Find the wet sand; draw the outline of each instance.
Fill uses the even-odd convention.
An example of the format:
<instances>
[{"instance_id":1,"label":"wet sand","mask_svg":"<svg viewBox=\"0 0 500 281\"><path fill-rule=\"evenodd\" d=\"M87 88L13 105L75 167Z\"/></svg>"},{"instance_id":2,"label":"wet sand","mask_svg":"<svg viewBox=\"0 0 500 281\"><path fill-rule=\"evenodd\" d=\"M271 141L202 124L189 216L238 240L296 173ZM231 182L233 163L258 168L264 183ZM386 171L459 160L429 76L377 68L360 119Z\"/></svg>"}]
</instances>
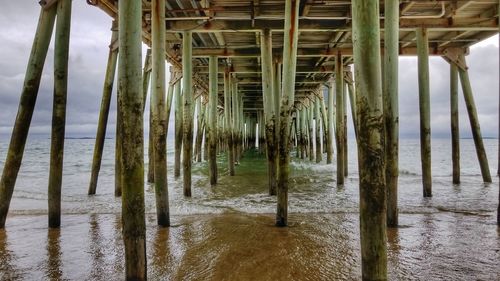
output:
<instances>
[{"instance_id":1,"label":"wet sand","mask_svg":"<svg viewBox=\"0 0 500 281\"><path fill-rule=\"evenodd\" d=\"M361 275L359 248L358 213L325 213L291 214L289 228L274 228L274 216L269 214L223 213L225 214L180 216L172 217L172 228L158 228L155 224L155 216L150 213L147 217L148 276L150 280L359 280ZM7 228L0 231L0 280L122 280L124 275L120 216L116 214L93 214L89 215L67 215L63 217L64 226L59 230L46 230L46 216L22 215L10 216ZM422 214L401 214L401 228L388 230L389 280L500 280L500 229L494 225L491 216L446 212Z\"/></svg>"}]
</instances>

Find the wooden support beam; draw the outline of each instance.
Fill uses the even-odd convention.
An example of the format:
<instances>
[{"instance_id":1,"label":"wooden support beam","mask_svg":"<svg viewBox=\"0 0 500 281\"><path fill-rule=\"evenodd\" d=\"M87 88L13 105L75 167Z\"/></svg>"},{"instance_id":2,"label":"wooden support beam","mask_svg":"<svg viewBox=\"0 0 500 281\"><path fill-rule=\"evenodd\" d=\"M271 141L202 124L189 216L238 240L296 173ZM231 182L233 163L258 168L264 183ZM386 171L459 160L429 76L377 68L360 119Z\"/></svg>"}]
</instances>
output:
<instances>
[{"instance_id":1,"label":"wooden support beam","mask_svg":"<svg viewBox=\"0 0 500 281\"><path fill-rule=\"evenodd\" d=\"M176 33L188 30L198 33L209 32L253 32L268 28L274 31L283 32L284 22L282 19L256 19L253 25L250 19L243 20L219 19L215 18L200 24L200 20L187 18L183 20L171 21L167 21L167 32L172 32ZM496 31L498 28L498 23L495 18L486 19L484 18L466 18L458 17L451 21L447 18L400 18L400 30L412 30L419 27L437 31L444 30L475 30L479 31L483 30ZM350 31L351 27L350 23L346 23L346 19L300 19L299 24L300 27L299 32L331 32L332 30L341 31ZM384 21L380 20L381 30L385 30Z\"/></svg>"},{"instance_id":2,"label":"wooden support beam","mask_svg":"<svg viewBox=\"0 0 500 281\"><path fill-rule=\"evenodd\" d=\"M316 151L316 158L315 156L316 163L320 163L322 160L322 156L321 135L321 123L322 123L320 115L320 106L321 102L318 96L317 98L316 96L314 104L315 124L315 131Z\"/></svg>"},{"instance_id":3,"label":"wooden support beam","mask_svg":"<svg viewBox=\"0 0 500 281\"><path fill-rule=\"evenodd\" d=\"M323 146L323 153L327 153L327 148L328 122L328 118L326 109L326 105L324 99L324 88L320 87L318 91L318 96L320 100L321 122L323 132L322 136Z\"/></svg>"},{"instance_id":4,"label":"wooden support beam","mask_svg":"<svg viewBox=\"0 0 500 281\"><path fill-rule=\"evenodd\" d=\"M480 166L483 180L486 183L491 183L492 181L490 173L488 161L482 138L477 111L475 104L471 86L469 78L468 71L460 68L458 68L458 71L462 87L462 90L468 114L473 137L475 145L476 151ZM465 62L465 55L460 55L461 59Z\"/></svg>"},{"instance_id":5,"label":"wooden support beam","mask_svg":"<svg viewBox=\"0 0 500 281\"><path fill-rule=\"evenodd\" d=\"M0 228L4 228L15 184L22 160L25 146L37 97L44 64L52 35L56 14L56 7L52 7L47 10L41 9L37 27L28 63L22 90L17 114L12 133L0 183Z\"/></svg>"},{"instance_id":6,"label":"wooden support beam","mask_svg":"<svg viewBox=\"0 0 500 281\"><path fill-rule=\"evenodd\" d=\"M386 154L386 171L385 171L387 190L387 223L388 227L396 227L398 224L398 211L397 198L399 167L399 121L398 98L398 59L399 17L399 1L395 0L385 0L385 12L384 53L384 72L383 76L384 82L383 97L386 138L385 146Z\"/></svg>"},{"instance_id":7,"label":"wooden support beam","mask_svg":"<svg viewBox=\"0 0 500 281\"><path fill-rule=\"evenodd\" d=\"M174 103L175 107L174 111L175 125L174 150L174 177L179 177L181 168L181 159L183 140L183 112L182 93L181 82L175 83L174 92Z\"/></svg>"},{"instance_id":8,"label":"wooden support beam","mask_svg":"<svg viewBox=\"0 0 500 281\"><path fill-rule=\"evenodd\" d=\"M451 1L446 8L444 18L449 18L453 17L462 10L463 10L469 6L471 4L475 2L473 1Z\"/></svg>"},{"instance_id":9,"label":"wooden support beam","mask_svg":"<svg viewBox=\"0 0 500 281\"><path fill-rule=\"evenodd\" d=\"M420 125L420 134L421 156L422 171L423 193L424 197L432 197L432 185L431 162L431 139L430 116L430 103L429 74L428 41L428 35L427 30L423 28L419 28L417 31L417 46L419 50L418 63L418 73L419 95Z\"/></svg>"},{"instance_id":10,"label":"wooden support beam","mask_svg":"<svg viewBox=\"0 0 500 281\"><path fill-rule=\"evenodd\" d=\"M345 133L344 125L344 80L343 73L342 54L338 53L336 57L335 64L336 72L335 76L336 82L335 80L336 92L335 90L336 98L336 130L337 158L337 186L342 186L344 183L345 156L344 149L345 151L344 142L344 131Z\"/></svg>"},{"instance_id":11,"label":"wooden support beam","mask_svg":"<svg viewBox=\"0 0 500 281\"><path fill-rule=\"evenodd\" d=\"M171 68L170 74L171 80L168 86L167 96L166 105L166 127L167 135L168 137L169 124L171 109L173 100L173 96L175 85L174 83L171 83L174 75L172 70Z\"/></svg>"},{"instance_id":12,"label":"wooden support beam","mask_svg":"<svg viewBox=\"0 0 500 281\"><path fill-rule=\"evenodd\" d=\"M151 106L153 103L153 97L151 93L150 98L149 123L148 148L148 162L147 183L154 183L154 153L153 130L154 132L153 123L153 107ZM143 111L144 113L147 98L150 87L151 75L151 49L149 48L146 53L145 60L144 58L143 74L142 78L143 84L142 91L143 89L143 101L144 99Z\"/></svg>"},{"instance_id":13,"label":"wooden support beam","mask_svg":"<svg viewBox=\"0 0 500 281\"><path fill-rule=\"evenodd\" d=\"M197 48L193 49L193 57L200 58L215 56L226 58L256 58L260 57L260 48L256 47L240 48L216 48L204 47L202 48ZM297 52L297 57L306 58L322 57L326 58L335 57L338 52L341 52L345 56L352 56L353 53L352 48L345 47L347 48L300 48ZM399 54L403 56L413 56L417 55L417 48L413 47L405 47L398 49ZM429 51L429 55L442 56L447 47L434 47ZM275 48L273 51L274 56L278 56L282 53L280 49ZM313 67L309 66L308 68L322 70L322 66Z\"/></svg>"},{"instance_id":14,"label":"wooden support beam","mask_svg":"<svg viewBox=\"0 0 500 281\"><path fill-rule=\"evenodd\" d=\"M290 159L289 150L289 137L291 109L294 102L295 78L297 55L298 33L299 25L298 16L300 0L292 0L285 3L284 45L283 52L283 73L282 92L280 114L279 137L279 170L277 196L278 205L277 203L276 226L286 226L288 223L288 202L289 166Z\"/></svg>"},{"instance_id":15,"label":"wooden support beam","mask_svg":"<svg viewBox=\"0 0 500 281\"><path fill-rule=\"evenodd\" d=\"M404 14L410 10L416 3L415 1L411 1L409 2L401 3L400 7L401 13L402 14Z\"/></svg>"},{"instance_id":16,"label":"wooden support beam","mask_svg":"<svg viewBox=\"0 0 500 281\"><path fill-rule=\"evenodd\" d=\"M238 86L234 78L231 78L231 83L232 89L231 93L232 111L231 115L232 115L231 125L232 131L232 144L233 156L233 160L235 164L238 162L238 154L237 152L238 142L238 95L239 97L238 90Z\"/></svg>"},{"instance_id":17,"label":"wooden support beam","mask_svg":"<svg viewBox=\"0 0 500 281\"><path fill-rule=\"evenodd\" d=\"M195 141L194 153L194 157L196 162L202 162L202 152L203 130L203 125L204 121L205 109L206 108L202 103L202 96L201 96L196 99L197 123L197 129Z\"/></svg>"},{"instance_id":18,"label":"wooden support beam","mask_svg":"<svg viewBox=\"0 0 500 281\"><path fill-rule=\"evenodd\" d=\"M122 149L121 165L122 169L121 181L122 189L122 222L125 258L125 276L127 280L146 280L147 272L145 233L144 172L143 137L143 115L141 114L143 106L141 60L142 3L137 1L121 1L119 12L119 36L120 44L118 80L120 96L119 105L121 109L122 129L120 136L120 141Z\"/></svg>"},{"instance_id":19,"label":"wooden support beam","mask_svg":"<svg viewBox=\"0 0 500 281\"><path fill-rule=\"evenodd\" d=\"M209 61L210 67L209 81L210 89L208 105L209 109L208 116L208 137L209 139L208 148L209 176L211 185L215 185L217 182L218 173L217 166L217 154L216 150L217 144L217 115L218 93L217 72L218 60L216 56L211 56Z\"/></svg>"},{"instance_id":20,"label":"wooden support beam","mask_svg":"<svg viewBox=\"0 0 500 281\"><path fill-rule=\"evenodd\" d=\"M356 92L354 88L354 81L352 77L352 73L349 68L349 72L345 72L345 76L346 85L348 93L348 98L349 96L351 114L353 125L355 136L357 141L359 123L358 125L358 121L357 111L356 98Z\"/></svg>"},{"instance_id":21,"label":"wooden support beam","mask_svg":"<svg viewBox=\"0 0 500 281\"><path fill-rule=\"evenodd\" d=\"M142 86L143 100L146 101L150 86L151 77L152 65L152 52L151 48L147 48L146 55L144 60L143 71L142 78L143 76L142 82ZM145 102L143 106L143 112L145 108Z\"/></svg>"},{"instance_id":22,"label":"wooden support beam","mask_svg":"<svg viewBox=\"0 0 500 281\"><path fill-rule=\"evenodd\" d=\"M326 74L330 73L334 73L334 68L331 66L327 66L315 67L307 65L302 64L297 66L296 74L313 73L322 73ZM261 67L257 67L253 65L245 65L239 64L237 65L233 65L230 73L241 74L261 74ZM204 65L201 65L194 67L194 72L201 74L208 74L208 66ZM221 64L218 68L220 73L224 72L225 66ZM238 82L245 83L245 79L238 78ZM253 79L250 81L261 82L257 79ZM277 62L273 62L274 66Z\"/></svg>"},{"instance_id":23,"label":"wooden support beam","mask_svg":"<svg viewBox=\"0 0 500 281\"><path fill-rule=\"evenodd\" d=\"M307 133L308 135L306 123L307 120L306 109L303 105L300 111L300 130L301 134L300 135L301 149L301 153L300 157L301 159L305 159L307 152L307 142L308 144Z\"/></svg>"},{"instance_id":24,"label":"wooden support beam","mask_svg":"<svg viewBox=\"0 0 500 281\"><path fill-rule=\"evenodd\" d=\"M71 20L71 9L72 1L68 0L60 0L57 5L57 12L54 56L54 91L52 123L50 159L48 189L48 224L50 228L59 228L61 221L61 191L62 185L63 163L65 133L68 74L69 45Z\"/></svg>"},{"instance_id":25,"label":"wooden support beam","mask_svg":"<svg viewBox=\"0 0 500 281\"><path fill-rule=\"evenodd\" d=\"M381 77L380 37L379 26L379 2L370 0L353 0L352 6L354 37L354 62L356 66L355 73L357 87L357 115L359 119L358 148L360 199L360 228L362 275L362 280L387 280L387 252L386 211L385 152L384 141L385 133L384 126ZM336 105L338 110L340 105Z\"/></svg>"},{"instance_id":26,"label":"wooden support beam","mask_svg":"<svg viewBox=\"0 0 500 281\"><path fill-rule=\"evenodd\" d=\"M118 86L117 93L117 114L116 118L115 137L115 176L114 174L115 182L115 188L114 193L115 197L120 197L122 194L122 179L121 181L122 173L122 147L121 143L122 127L122 119L121 108L120 104L121 96L120 88Z\"/></svg>"},{"instance_id":27,"label":"wooden support beam","mask_svg":"<svg viewBox=\"0 0 500 281\"><path fill-rule=\"evenodd\" d=\"M232 90L230 73L227 67L224 76L224 112L225 132L225 136L228 146L227 152L228 156L228 168L230 177L235 175L234 167L234 155L232 135L231 108L231 94Z\"/></svg>"},{"instance_id":28,"label":"wooden support beam","mask_svg":"<svg viewBox=\"0 0 500 281\"><path fill-rule=\"evenodd\" d=\"M182 67L183 73L183 95L183 168L183 184L184 196L191 197L191 180L192 152L193 130L192 108L193 98L192 73L192 35L191 31L185 31L183 34L183 43L182 47L183 53Z\"/></svg>"},{"instance_id":29,"label":"wooden support beam","mask_svg":"<svg viewBox=\"0 0 500 281\"><path fill-rule=\"evenodd\" d=\"M98 178L101 165L103 151L106 133L106 130L113 87L115 77L118 54L118 49L113 50L111 47L109 52L104 84L103 89L103 93L100 110L93 157L91 175L88 192L88 195L92 195L96 194ZM118 37L117 21L114 19L112 26L112 31L111 42L117 41Z\"/></svg>"},{"instance_id":30,"label":"wooden support beam","mask_svg":"<svg viewBox=\"0 0 500 281\"><path fill-rule=\"evenodd\" d=\"M333 150L334 128L333 126L334 122L334 110L335 112L334 105L334 85L332 80L329 84L328 91L328 108L327 115L328 113L327 124L328 124L327 128L327 164L331 164L333 161Z\"/></svg>"},{"instance_id":31,"label":"wooden support beam","mask_svg":"<svg viewBox=\"0 0 500 281\"><path fill-rule=\"evenodd\" d=\"M347 98L348 96L347 85L348 84L344 83L343 90L344 94L343 101L342 107L343 106L344 119L343 126L344 129L343 138L344 160L344 168L343 166L344 173L344 177L348 177L348 163L349 165L348 158L348 144L347 123ZM354 121L355 127L356 125Z\"/></svg>"},{"instance_id":32,"label":"wooden support beam","mask_svg":"<svg viewBox=\"0 0 500 281\"><path fill-rule=\"evenodd\" d=\"M299 108L296 108L295 115L294 124L295 136L294 134L296 153L296 158L299 159L300 159L301 142L300 133L301 135L300 120L300 113Z\"/></svg>"},{"instance_id":33,"label":"wooden support beam","mask_svg":"<svg viewBox=\"0 0 500 281\"><path fill-rule=\"evenodd\" d=\"M308 15L310 10L313 3L312 2L314 1L310 0L305 0L303 4L300 9L299 14L299 16L303 17Z\"/></svg>"},{"instance_id":34,"label":"wooden support beam","mask_svg":"<svg viewBox=\"0 0 500 281\"><path fill-rule=\"evenodd\" d=\"M156 206L157 224L164 227L170 226L169 202L167 176L167 145L166 141L167 137L167 121L165 104L166 94L166 85L165 76L166 72L165 55L164 57L166 47L165 40L165 27L164 23L165 13L165 0L152 0L151 4L152 6L152 84L151 93L152 131L149 132L153 137L153 152L154 174L154 179Z\"/></svg>"},{"instance_id":35,"label":"wooden support beam","mask_svg":"<svg viewBox=\"0 0 500 281\"><path fill-rule=\"evenodd\" d=\"M242 157L243 159L243 144L244 138L243 134L244 130L244 110L243 105L244 107L243 100L243 95L242 93L239 97L238 102L238 110L239 114L238 119L239 129L239 133L238 152L238 160L239 162Z\"/></svg>"},{"instance_id":36,"label":"wooden support beam","mask_svg":"<svg viewBox=\"0 0 500 281\"><path fill-rule=\"evenodd\" d=\"M308 138L308 147L309 157L309 161L313 161L314 159L314 155L313 134L313 106L311 102L312 101L309 101L309 105L307 108L307 119L308 135L307 140Z\"/></svg>"},{"instance_id":37,"label":"wooden support beam","mask_svg":"<svg viewBox=\"0 0 500 281\"><path fill-rule=\"evenodd\" d=\"M460 145L459 122L458 99L458 67L454 64L450 64L450 111L451 127L452 149L452 156L453 184L460 184Z\"/></svg>"},{"instance_id":38,"label":"wooden support beam","mask_svg":"<svg viewBox=\"0 0 500 281\"><path fill-rule=\"evenodd\" d=\"M275 104L280 102L275 99L274 91L275 75L273 70L272 53L272 43L271 30L265 28L261 33L261 61L262 73L263 73L261 82L262 84L262 91L264 110L265 136L268 173L269 195L276 195L278 175L278 151L276 133L277 116Z\"/></svg>"}]
</instances>

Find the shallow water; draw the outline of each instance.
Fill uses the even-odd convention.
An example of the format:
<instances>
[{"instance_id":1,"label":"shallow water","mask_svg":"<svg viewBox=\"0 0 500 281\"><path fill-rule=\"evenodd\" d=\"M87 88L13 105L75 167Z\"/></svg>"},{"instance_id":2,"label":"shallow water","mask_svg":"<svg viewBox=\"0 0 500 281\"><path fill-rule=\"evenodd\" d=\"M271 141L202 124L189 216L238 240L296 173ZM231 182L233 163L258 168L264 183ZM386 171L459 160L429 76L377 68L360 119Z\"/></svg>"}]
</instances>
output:
<instances>
[{"instance_id":1,"label":"shallow water","mask_svg":"<svg viewBox=\"0 0 500 281\"><path fill-rule=\"evenodd\" d=\"M169 188L173 228L163 229L156 228L153 187L146 184L148 263L148 273L151 280L351 280L360 278L360 271L357 170L355 145L351 142L349 146L349 176L344 187L336 188L334 167L324 163L316 164L293 158L289 199L290 228L274 228L275 197L267 196L265 159L257 153L248 153L236 169L236 176L228 177L224 155L219 156L220 181L216 187L209 187L206 163L196 163L193 167L193 198L183 199L181 180L169 177ZM5 230L0 230L0 280L35 280L42 279L65 280L115 280L123 278L123 250L120 226L120 199L114 199L113 150L114 140L107 140L96 196L86 196L94 140L67 140L63 186L63 213L61 230L47 230L46 210L49 139L32 140L28 143ZM418 140L401 140L399 201L401 227L388 232L389 273L391 280L500 280L500 230L495 224L498 195L498 178L491 184L483 184L472 140L462 140L462 185L451 185L450 140L433 140L433 198L423 199L422 194ZM485 140L492 170L496 165L497 140ZM4 160L8 142L0 140L0 161ZM169 174L173 175L172 150L169 146Z\"/></svg>"},{"instance_id":2,"label":"shallow water","mask_svg":"<svg viewBox=\"0 0 500 281\"><path fill-rule=\"evenodd\" d=\"M148 274L151 280L360 280L360 257L358 223L358 215L353 213L321 214L296 214L292 216L289 228L275 228L273 215L257 214L227 213L214 215L174 216L171 228L158 228L155 224L155 215L147 215ZM123 252L119 214L95 214L90 215L65 215L65 226L59 230L47 230L44 218L40 216L16 216L11 218L8 229L0 231L0 280L37 280L41 279L64 280L120 280L123 276ZM498 280L500 276L500 245L498 229L484 216L467 216L451 213L433 214L403 214L400 219L404 227L388 231L388 244L389 276L391 280Z\"/></svg>"}]
</instances>

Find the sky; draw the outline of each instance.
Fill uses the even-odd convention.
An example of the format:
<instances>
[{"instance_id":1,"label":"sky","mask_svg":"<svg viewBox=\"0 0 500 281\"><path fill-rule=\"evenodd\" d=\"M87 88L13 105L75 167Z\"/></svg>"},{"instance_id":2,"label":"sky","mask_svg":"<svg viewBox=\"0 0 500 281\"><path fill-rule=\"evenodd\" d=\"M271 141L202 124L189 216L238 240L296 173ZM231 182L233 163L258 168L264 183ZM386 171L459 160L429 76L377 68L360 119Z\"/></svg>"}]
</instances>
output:
<instances>
[{"instance_id":1,"label":"sky","mask_svg":"<svg viewBox=\"0 0 500 281\"><path fill-rule=\"evenodd\" d=\"M70 137L91 137L95 136L102 93L102 89L108 53L108 47L111 35L111 18L97 8L88 5L82 0L74 0L71 30L66 135ZM9 136L15 119L27 64L40 10L36 0L20 0L18 1L3 1L0 11L0 135ZM498 37L495 36L473 46L467 59L471 81L482 132L484 137L494 137L498 136L499 62ZM419 119L418 100L417 63L416 57L401 57L399 68L399 89L400 131L401 137L418 137ZM430 57L431 129L433 137L450 137L449 66L441 57ZM48 52L30 132L30 136L50 134L53 86L53 41ZM463 97L460 90L459 94L460 132L462 137L471 137L470 128ZM116 115L115 92L113 98L109 117L108 136L114 135ZM145 54L146 46L142 45ZM145 122L149 119L146 113Z\"/></svg>"}]
</instances>

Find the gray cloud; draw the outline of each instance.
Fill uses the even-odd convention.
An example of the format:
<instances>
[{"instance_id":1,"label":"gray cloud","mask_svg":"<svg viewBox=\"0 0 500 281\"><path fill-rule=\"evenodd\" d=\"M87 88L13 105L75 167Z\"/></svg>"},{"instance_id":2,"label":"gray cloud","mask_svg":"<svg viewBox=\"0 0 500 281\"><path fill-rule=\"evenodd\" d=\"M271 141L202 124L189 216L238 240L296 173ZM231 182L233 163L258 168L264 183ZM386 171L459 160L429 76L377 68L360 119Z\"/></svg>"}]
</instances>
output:
<instances>
[{"instance_id":1,"label":"gray cloud","mask_svg":"<svg viewBox=\"0 0 500 281\"><path fill-rule=\"evenodd\" d=\"M83 1L73 1L73 14L69 70L69 82L67 122L67 135L78 135L93 136L95 132L100 104L110 36L111 19L97 8L89 6ZM39 5L34 1L5 1L0 12L0 105L0 134L10 134L16 113L25 70L39 14ZM467 58L470 69L470 75L483 134L487 136L496 136L498 127L498 37L472 48L471 53ZM418 136L419 121L418 108L417 62L415 57L401 57L400 62L399 84L400 88L400 128L402 136ZM430 59L432 131L433 136L449 136L449 66L442 58L434 57ZM49 134L50 130L53 84L52 77L53 43L48 55L31 129L32 133ZM471 135L463 98L460 96L460 125L462 136ZM114 134L116 109L115 100L116 96L113 97L108 128L108 134ZM145 117L147 123L148 113Z\"/></svg>"}]
</instances>

